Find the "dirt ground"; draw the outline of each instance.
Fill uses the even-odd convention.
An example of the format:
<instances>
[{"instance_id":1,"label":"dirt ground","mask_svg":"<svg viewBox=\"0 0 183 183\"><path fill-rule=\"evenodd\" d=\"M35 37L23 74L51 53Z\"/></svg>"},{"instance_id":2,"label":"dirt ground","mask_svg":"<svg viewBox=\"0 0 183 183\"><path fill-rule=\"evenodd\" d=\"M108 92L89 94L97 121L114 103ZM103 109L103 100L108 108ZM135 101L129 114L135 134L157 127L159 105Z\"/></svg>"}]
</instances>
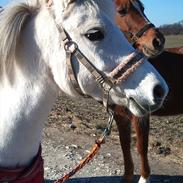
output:
<instances>
[{"instance_id":1,"label":"dirt ground","mask_svg":"<svg viewBox=\"0 0 183 183\"><path fill-rule=\"evenodd\" d=\"M91 99L81 98L77 100L71 99L62 93L58 98L46 123L43 138L43 156L45 160L45 175L46 183L51 183L56 179L61 177L66 172L70 170L84 157L85 157L93 145L98 136L100 136L107 123L108 117L103 107ZM183 183L183 115L178 116L168 117L151 117L150 139L149 152L149 158L151 169L151 181L154 183ZM97 156L68 182L87 183L115 183L120 182L124 170L123 167L123 159L117 129L115 123L114 123L111 135L108 138L106 144L103 145ZM140 163L138 155L135 146L135 135L132 131L132 151L134 159L135 169L135 173L136 175L134 179L137 183L139 173Z\"/></svg>"}]
</instances>

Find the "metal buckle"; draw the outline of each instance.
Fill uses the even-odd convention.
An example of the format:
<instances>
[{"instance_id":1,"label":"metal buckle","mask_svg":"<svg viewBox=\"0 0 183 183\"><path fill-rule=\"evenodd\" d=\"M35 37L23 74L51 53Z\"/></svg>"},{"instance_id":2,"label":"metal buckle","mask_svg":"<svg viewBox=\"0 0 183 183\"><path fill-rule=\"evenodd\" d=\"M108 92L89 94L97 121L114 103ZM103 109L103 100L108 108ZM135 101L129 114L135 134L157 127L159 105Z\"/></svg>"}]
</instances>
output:
<instances>
[{"instance_id":1,"label":"metal buckle","mask_svg":"<svg viewBox=\"0 0 183 183\"><path fill-rule=\"evenodd\" d=\"M133 44L137 42L138 41L138 37L136 35L132 35L134 36L131 38Z\"/></svg>"},{"instance_id":2,"label":"metal buckle","mask_svg":"<svg viewBox=\"0 0 183 183\"><path fill-rule=\"evenodd\" d=\"M78 48L78 45L73 41L68 41L64 44L64 48L66 52L74 53Z\"/></svg>"},{"instance_id":3,"label":"metal buckle","mask_svg":"<svg viewBox=\"0 0 183 183\"><path fill-rule=\"evenodd\" d=\"M114 118L114 111L110 109L108 111L109 116L108 123L108 124L103 133L103 134L106 139L106 136L109 136L111 132L113 122Z\"/></svg>"}]
</instances>

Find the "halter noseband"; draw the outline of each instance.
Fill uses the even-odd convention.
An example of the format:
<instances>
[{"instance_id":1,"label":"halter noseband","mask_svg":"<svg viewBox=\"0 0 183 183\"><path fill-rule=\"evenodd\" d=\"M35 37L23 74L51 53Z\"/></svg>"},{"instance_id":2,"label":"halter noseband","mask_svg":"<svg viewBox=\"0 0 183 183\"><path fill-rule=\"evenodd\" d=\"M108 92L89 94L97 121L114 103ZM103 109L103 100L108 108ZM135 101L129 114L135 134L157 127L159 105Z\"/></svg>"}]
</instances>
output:
<instances>
[{"instance_id":1,"label":"halter noseband","mask_svg":"<svg viewBox=\"0 0 183 183\"><path fill-rule=\"evenodd\" d=\"M64 28L56 23L54 15L53 15L51 11L50 13L54 20L56 26L60 34L60 39L61 37L63 44L64 42L64 48L66 52L66 60L68 68L68 76L76 92L81 95L85 95L82 91L77 80L77 78L74 72L73 63L73 57L74 55L78 62L85 66L85 67L92 75L95 80L102 90L103 92L103 104L106 108L108 111L108 103L110 90L116 85L117 85L121 82L123 82L130 76L128 75L132 74L143 62L144 55L140 53L135 51L136 52L131 53L127 60L126 60L120 64L110 73L108 77L103 73L97 69L79 49L77 43L72 40L69 35ZM121 97L126 98L125 92L120 94Z\"/></svg>"},{"instance_id":2,"label":"halter noseband","mask_svg":"<svg viewBox=\"0 0 183 183\"><path fill-rule=\"evenodd\" d=\"M145 26L140 29L137 33L127 32L124 33L128 36L127 37L131 38L130 39L130 41L132 45L136 45L135 44L138 40L145 32L151 28L154 28L155 27L154 24L153 24L149 22L145 25Z\"/></svg>"}]
</instances>

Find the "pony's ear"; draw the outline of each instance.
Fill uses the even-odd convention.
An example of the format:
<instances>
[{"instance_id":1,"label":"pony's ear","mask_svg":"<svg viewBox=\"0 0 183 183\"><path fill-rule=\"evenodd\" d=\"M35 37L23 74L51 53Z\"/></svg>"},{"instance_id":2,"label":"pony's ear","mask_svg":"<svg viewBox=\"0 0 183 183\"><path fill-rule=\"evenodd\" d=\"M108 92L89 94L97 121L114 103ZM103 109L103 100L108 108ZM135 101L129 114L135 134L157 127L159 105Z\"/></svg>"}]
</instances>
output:
<instances>
[{"instance_id":1,"label":"pony's ear","mask_svg":"<svg viewBox=\"0 0 183 183\"><path fill-rule=\"evenodd\" d=\"M62 0L63 7L66 7L70 4L76 2L76 0ZM48 7L49 5L49 7L52 6L54 0L45 0L45 1Z\"/></svg>"},{"instance_id":2,"label":"pony's ear","mask_svg":"<svg viewBox=\"0 0 183 183\"><path fill-rule=\"evenodd\" d=\"M76 2L76 0L64 0L65 7L66 7L70 4Z\"/></svg>"},{"instance_id":3,"label":"pony's ear","mask_svg":"<svg viewBox=\"0 0 183 183\"><path fill-rule=\"evenodd\" d=\"M65 11L66 10L70 4L74 3L78 0L62 0L62 4Z\"/></svg>"},{"instance_id":4,"label":"pony's ear","mask_svg":"<svg viewBox=\"0 0 183 183\"><path fill-rule=\"evenodd\" d=\"M72 3L76 1L77 0L70 0L70 3Z\"/></svg>"}]
</instances>

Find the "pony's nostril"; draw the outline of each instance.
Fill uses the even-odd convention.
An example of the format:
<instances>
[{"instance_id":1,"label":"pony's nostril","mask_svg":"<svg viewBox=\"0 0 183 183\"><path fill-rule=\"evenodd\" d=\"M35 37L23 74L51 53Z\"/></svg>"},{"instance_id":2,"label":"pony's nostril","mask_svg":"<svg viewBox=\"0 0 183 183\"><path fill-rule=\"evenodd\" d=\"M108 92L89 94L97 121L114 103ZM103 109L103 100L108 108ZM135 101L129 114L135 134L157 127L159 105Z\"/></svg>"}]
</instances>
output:
<instances>
[{"instance_id":1,"label":"pony's nostril","mask_svg":"<svg viewBox=\"0 0 183 183\"><path fill-rule=\"evenodd\" d=\"M162 100L164 98L165 92L164 88L159 84L158 84L154 87L153 92L154 100L157 102Z\"/></svg>"},{"instance_id":2,"label":"pony's nostril","mask_svg":"<svg viewBox=\"0 0 183 183\"><path fill-rule=\"evenodd\" d=\"M162 47L162 43L160 39L159 38L155 38L155 40L154 38L152 43L154 48L157 49L161 49Z\"/></svg>"}]
</instances>

